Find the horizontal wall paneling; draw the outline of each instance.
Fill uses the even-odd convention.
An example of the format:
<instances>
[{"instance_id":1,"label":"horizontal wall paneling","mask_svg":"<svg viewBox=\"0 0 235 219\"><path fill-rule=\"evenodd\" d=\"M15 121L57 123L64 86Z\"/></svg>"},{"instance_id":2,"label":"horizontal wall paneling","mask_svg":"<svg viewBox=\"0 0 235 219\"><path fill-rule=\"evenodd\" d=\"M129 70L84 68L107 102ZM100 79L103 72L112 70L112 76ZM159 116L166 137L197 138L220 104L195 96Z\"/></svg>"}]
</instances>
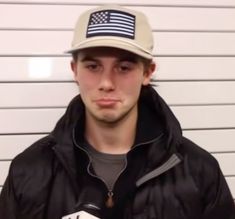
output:
<instances>
[{"instance_id":1,"label":"horizontal wall paneling","mask_svg":"<svg viewBox=\"0 0 235 219\"><path fill-rule=\"evenodd\" d=\"M235 80L235 75L234 71L235 67L235 57L155 57L154 61L157 63L157 69L153 77L159 80L165 80L176 81L180 80L184 81L191 80L195 80L199 81L206 80ZM71 57L0 57L1 74L0 75L0 82L24 82L57 81L71 81L74 79L70 69L70 63Z\"/></svg>"},{"instance_id":2,"label":"horizontal wall paneling","mask_svg":"<svg viewBox=\"0 0 235 219\"><path fill-rule=\"evenodd\" d=\"M0 89L0 108L39 107L66 107L70 101L78 92L78 88L75 82L65 82L63 83L9 83L1 84ZM227 104L235 104L235 81L231 81L223 82L219 81L207 82L208 81L202 82L197 81L195 82L157 82L155 88L166 101L171 105L205 105L220 104L218 105Z\"/></svg>"},{"instance_id":3,"label":"horizontal wall paneling","mask_svg":"<svg viewBox=\"0 0 235 219\"><path fill-rule=\"evenodd\" d=\"M204 7L208 6L215 7L231 7L235 6L235 4L234 0L222 0L224 1L218 0L177 0L179 1L171 0L149 0L144 2L144 4L142 0L128 0L128 2L125 0L119 0L118 3L120 4L137 5L135 4L148 5L168 5L176 7L179 6L197 6ZM101 4L106 4L117 3L117 0L68 0L70 1L62 0L6 0L8 1L1 0L0 2L7 3L14 3L31 4L35 4L33 3L40 4L38 3L45 4L78 4L83 5L96 4L100 3Z\"/></svg>"},{"instance_id":4,"label":"horizontal wall paneling","mask_svg":"<svg viewBox=\"0 0 235 219\"><path fill-rule=\"evenodd\" d=\"M65 108L49 108L45 109L0 109L0 119L1 123L0 130L0 134L19 133L43 133L51 131L59 117L65 112ZM171 108L181 123L184 129L231 129L235 128L235 106L231 105L223 105L219 106L175 106L171 107Z\"/></svg>"},{"instance_id":5,"label":"horizontal wall paneling","mask_svg":"<svg viewBox=\"0 0 235 219\"><path fill-rule=\"evenodd\" d=\"M235 56L235 33L202 33L168 32L154 32L154 38L156 45L154 52L155 55L164 56L184 56L188 55L199 56ZM72 38L72 31L8 31L0 30L0 56L33 55L65 55L65 51L69 49ZM28 42L25 44L18 42ZM17 41L15 38L17 35Z\"/></svg>"},{"instance_id":6,"label":"horizontal wall paneling","mask_svg":"<svg viewBox=\"0 0 235 219\"><path fill-rule=\"evenodd\" d=\"M201 8L169 7L155 7L133 6L131 8L139 10L145 13L149 19L151 25L154 30L162 31L163 30L187 31L188 30L193 31L197 30L204 31L235 31L235 23L230 21L235 19L235 8ZM10 5L5 4L0 6L0 12L2 19L0 21L0 28L7 29L15 29L19 28L24 29L71 29L73 28L78 16L84 11L93 7L90 6L82 5L40 5L32 5L22 4ZM17 16L12 16L12 14L17 14ZM53 10L53 16L50 15ZM67 16L60 16L65 14Z\"/></svg>"}]
</instances>

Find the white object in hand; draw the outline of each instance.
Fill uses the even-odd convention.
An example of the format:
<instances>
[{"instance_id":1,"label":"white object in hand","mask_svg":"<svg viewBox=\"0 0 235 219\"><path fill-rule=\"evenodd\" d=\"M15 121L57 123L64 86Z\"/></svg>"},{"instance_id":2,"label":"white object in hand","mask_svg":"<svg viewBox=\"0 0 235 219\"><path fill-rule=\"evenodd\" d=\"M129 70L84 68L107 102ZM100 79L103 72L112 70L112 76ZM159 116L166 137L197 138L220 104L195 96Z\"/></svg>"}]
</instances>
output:
<instances>
[{"instance_id":1,"label":"white object in hand","mask_svg":"<svg viewBox=\"0 0 235 219\"><path fill-rule=\"evenodd\" d=\"M101 219L84 211L80 211L69 215L63 216L62 219Z\"/></svg>"}]
</instances>

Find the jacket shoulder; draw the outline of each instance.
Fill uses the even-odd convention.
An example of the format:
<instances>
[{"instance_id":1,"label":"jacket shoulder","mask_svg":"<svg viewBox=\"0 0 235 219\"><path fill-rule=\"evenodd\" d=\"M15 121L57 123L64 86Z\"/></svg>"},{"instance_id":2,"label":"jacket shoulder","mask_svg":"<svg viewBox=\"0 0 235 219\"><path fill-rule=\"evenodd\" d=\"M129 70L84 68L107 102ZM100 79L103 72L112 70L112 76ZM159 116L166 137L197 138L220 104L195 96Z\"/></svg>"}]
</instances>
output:
<instances>
[{"instance_id":1,"label":"jacket shoulder","mask_svg":"<svg viewBox=\"0 0 235 219\"><path fill-rule=\"evenodd\" d=\"M34 168L37 163L47 162L52 159L53 153L52 147L55 145L55 141L53 139L50 135L47 136L42 138L37 141L27 148L22 152L15 157L12 161L12 167L18 167L22 168L25 166L24 165L28 167L26 168Z\"/></svg>"},{"instance_id":2,"label":"jacket shoulder","mask_svg":"<svg viewBox=\"0 0 235 219\"><path fill-rule=\"evenodd\" d=\"M37 206L44 206L45 202L53 175L53 163L54 157L52 148L54 144L50 136L46 136L33 144L21 153L14 158L11 164L9 172L2 191L2 204L8 202L12 205L20 207L21 211L29 212ZM11 208L6 208L6 212Z\"/></svg>"},{"instance_id":3,"label":"jacket shoulder","mask_svg":"<svg viewBox=\"0 0 235 219\"><path fill-rule=\"evenodd\" d=\"M193 178L199 192L200 192L201 198L204 208L204 218L233 218L234 213L235 211L233 198L219 164L217 160L208 152L191 141L187 138L183 138L181 148L181 152L183 156L184 161L184 165L188 167L188 171L189 175Z\"/></svg>"},{"instance_id":4,"label":"jacket shoulder","mask_svg":"<svg viewBox=\"0 0 235 219\"><path fill-rule=\"evenodd\" d=\"M180 147L180 151L183 156L191 163L196 165L197 163L200 164L208 166L213 168L218 167L219 164L213 155L201 147L190 140L184 137L183 136L182 142Z\"/></svg>"},{"instance_id":5,"label":"jacket shoulder","mask_svg":"<svg viewBox=\"0 0 235 219\"><path fill-rule=\"evenodd\" d=\"M187 165L189 175L193 178L195 183L197 187L200 191L204 191L202 192L202 196L204 192L209 193L208 191L213 191L213 195L212 195L215 199L217 190L220 186L225 187L227 187L224 177L219 164L215 157L207 151L202 148L193 142L186 138L183 138L183 140L180 149L181 153L183 157L183 162L186 167Z\"/></svg>"},{"instance_id":6,"label":"jacket shoulder","mask_svg":"<svg viewBox=\"0 0 235 219\"><path fill-rule=\"evenodd\" d=\"M12 183L12 185L15 189L19 196L28 190L36 191L32 188L38 187L42 184L47 184L51 180L53 172L54 153L52 148L55 143L50 136L46 136L33 144L26 149L21 153L14 158L11 163L8 177Z\"/></svg>"}]
</instances>

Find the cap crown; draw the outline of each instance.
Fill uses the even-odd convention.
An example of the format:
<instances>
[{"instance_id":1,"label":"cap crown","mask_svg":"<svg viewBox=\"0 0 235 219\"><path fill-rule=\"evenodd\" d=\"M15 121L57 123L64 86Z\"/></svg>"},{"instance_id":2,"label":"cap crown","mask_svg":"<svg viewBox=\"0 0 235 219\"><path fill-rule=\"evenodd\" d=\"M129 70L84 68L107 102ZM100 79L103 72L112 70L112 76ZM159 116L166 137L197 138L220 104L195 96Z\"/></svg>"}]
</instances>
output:
<instances>
[{"instance_id":1,"label":"cap crown","mask_svg":"<svg viewBox=\"0 0 235 219\"><path fill-rule=\"evenodd\" d=\"M120 6L112 5L108 5L89 10L82 14L79 18L77 22L74 30L74 34L72 44L72 48L68 52L73 52L85 48L105 46L108 47L113 47L123 49L135 53L148 59L152 58L153 41L153 37L151 28L145 15L141 12L128 9Z\"/></svg>"}]
</instances>

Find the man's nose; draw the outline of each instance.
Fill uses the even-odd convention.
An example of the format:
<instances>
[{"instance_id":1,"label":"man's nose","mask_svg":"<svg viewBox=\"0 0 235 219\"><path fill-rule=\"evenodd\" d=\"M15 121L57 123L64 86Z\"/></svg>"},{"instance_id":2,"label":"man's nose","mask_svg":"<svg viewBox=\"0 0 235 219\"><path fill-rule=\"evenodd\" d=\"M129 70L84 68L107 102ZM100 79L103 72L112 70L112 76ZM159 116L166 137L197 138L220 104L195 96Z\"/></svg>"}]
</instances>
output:
<instances>
[{"instance_id":1,"label":"man's nose","mask_svg":"<svg viewBox=\"0 0 235 219\"><path fill-rule=\"evenodd\" d=\"M113 71L108 69L103 71L100 79L99 90L106 91L111 91L115 89L114 80L114 72L111 72Z\"/></svg>"}]
</instances>

